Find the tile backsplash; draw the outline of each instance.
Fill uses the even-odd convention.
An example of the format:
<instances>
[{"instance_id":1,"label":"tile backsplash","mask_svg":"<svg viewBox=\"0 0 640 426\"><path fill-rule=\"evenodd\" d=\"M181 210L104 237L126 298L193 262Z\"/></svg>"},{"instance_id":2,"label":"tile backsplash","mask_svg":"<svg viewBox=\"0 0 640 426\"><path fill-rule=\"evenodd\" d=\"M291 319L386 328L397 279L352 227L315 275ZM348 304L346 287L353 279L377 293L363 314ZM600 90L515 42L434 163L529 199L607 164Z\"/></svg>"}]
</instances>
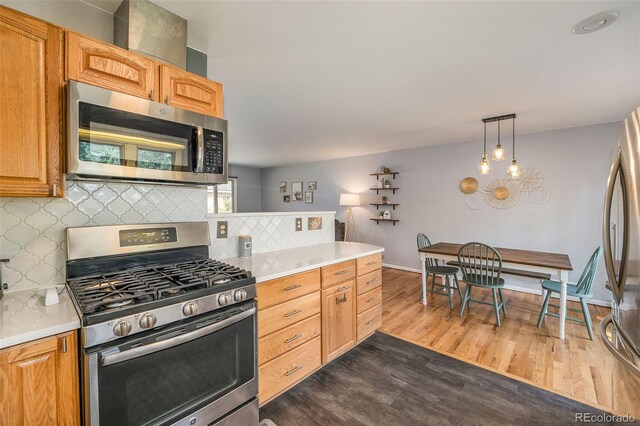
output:
<instances>
[{"instance_id":1,"label":"tile backsplash","mask_svg":"<svg viewBox=\"0 0 640 426\"><path fill-rule=\"evenodd\" d=\"M320 212L265 213L239 213L226 215L220 214L210 216L211 248L210 252L212 257L221 259L238 256L238 235L252 235L252 253L260 253L268 251L279 250L335 241L335 227L334 222L335 212ZM228 238L217 238L216 231L218 221L228 221ZM322 229L316 230L308 230L307 223L309 217L322 217ZM296 218L302 218L302 231L296 231Z\"/></svg>"},{"instance_id":2,"label":"tile backsplash","mask_svg":"<svg viewBox=\"0 0 640 426\"><path fill-rule=\"evenodd\" d=\"M114 183L99 183L74 181L67 184L65 199L27 198L0 198L0 258L10 258L10 262L2 265L2 278L9 286L9 291L14 291L62 284L65 280L64 272L66 257L65 228L72 226L81 226L182 221L207 221L207 189L202 188Z\"/></svg>"}]
</instances>

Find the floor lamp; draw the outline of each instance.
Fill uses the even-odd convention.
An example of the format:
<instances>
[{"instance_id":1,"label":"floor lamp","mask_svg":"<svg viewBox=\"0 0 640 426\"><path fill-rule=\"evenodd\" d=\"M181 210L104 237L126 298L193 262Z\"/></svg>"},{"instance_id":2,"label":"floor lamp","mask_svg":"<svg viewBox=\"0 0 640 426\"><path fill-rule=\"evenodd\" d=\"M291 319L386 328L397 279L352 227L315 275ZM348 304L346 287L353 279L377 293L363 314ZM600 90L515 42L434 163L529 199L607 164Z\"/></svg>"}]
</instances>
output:
<instances>
[{"instance_id":1,"label":"floor lamp","mask_svg":"<svg viewBox=\"0 0 640 426\"><path fill-rule=\"evenodd\" d=\"M353 206L360 206L360 198L358 194L340 194L340 206L348 206L345 224L345 232L344 241L348 241L350 229L353 228L353 233L354 231L356 237L356 241L359 242L359 237L352 210Z\"/></svg>"}]
</instances>

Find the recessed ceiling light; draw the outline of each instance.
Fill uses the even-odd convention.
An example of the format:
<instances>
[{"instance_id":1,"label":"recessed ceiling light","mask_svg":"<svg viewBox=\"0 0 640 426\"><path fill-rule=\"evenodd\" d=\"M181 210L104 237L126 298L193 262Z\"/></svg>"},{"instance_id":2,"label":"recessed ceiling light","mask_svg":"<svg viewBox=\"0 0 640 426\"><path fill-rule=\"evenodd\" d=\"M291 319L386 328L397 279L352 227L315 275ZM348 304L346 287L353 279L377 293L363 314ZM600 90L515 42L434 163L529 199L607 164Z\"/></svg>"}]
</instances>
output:
<instances>
[{"instance_id":1,"label":"recessed ceiling light","mask_svg":"<svg viewBox=\"0 0 640 426\"><path fill-rule=\"evenodd\" d=\"M608 11L606 12L602 12L587 18L581 21L572 27L572 32L575 34L588 34L602 29L610 25L619 17L620 13L617 11Z\"/></svg>"}]
</instances>

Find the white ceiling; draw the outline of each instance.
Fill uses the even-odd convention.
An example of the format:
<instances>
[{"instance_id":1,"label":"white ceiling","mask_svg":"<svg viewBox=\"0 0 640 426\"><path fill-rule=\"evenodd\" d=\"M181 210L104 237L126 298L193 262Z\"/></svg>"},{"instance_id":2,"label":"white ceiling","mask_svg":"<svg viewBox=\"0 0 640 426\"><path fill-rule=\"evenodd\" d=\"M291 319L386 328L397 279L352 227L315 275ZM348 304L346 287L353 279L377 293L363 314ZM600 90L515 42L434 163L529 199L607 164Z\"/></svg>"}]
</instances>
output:
<instances>
[{"instance_id":1,"label":"white ceiling","mask_svg":"<svg viewBox=\"0 0 640 426\"><path fill-rule=\"evenodd\" d=\"M635 1L501 2L231 2L154 0L158 4L189 20L189 45L209 53L209 77L224 83L225 113L230 125L231 159L232 163L264 167L337 158L406 148L480 139L482 132L481 117L517 112L517 134L622 120L640 101L640 3ZM617 22L598 33L576 36L569 31L574 24L594 13L613 9L622 12Z\"/></svg>"}]
</instances>

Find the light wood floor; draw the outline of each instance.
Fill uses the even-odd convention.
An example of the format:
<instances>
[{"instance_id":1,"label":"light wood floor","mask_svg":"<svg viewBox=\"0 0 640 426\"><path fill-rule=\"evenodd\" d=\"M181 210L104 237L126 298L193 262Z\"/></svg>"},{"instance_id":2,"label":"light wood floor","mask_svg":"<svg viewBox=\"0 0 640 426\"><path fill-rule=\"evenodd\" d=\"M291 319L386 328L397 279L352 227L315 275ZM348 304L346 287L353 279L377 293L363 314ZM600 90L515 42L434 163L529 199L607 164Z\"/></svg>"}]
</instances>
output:
<instances>
[{"instance_id":1,"label":"light wood floor","mask_svg":"<svg viewBox=\"0 0 640 426\"><path fill-rule=\"evenodd\" d=\"M427 307L418 300L421 283L421 274L385 268L383 272L383 324L380 330L391 335L571 398L619 414L631 414L640 419L640 380L635 379L620 366L599 339L598 331L600 322L610 312L609 308L589 305L594 326L594 341L589 340L585 325L567 320L565 342L557 338L558 320L548 316L539 330L536 325L541 305L541 296L508 290L504 292L507 309L507 318L503 320L501 328L496 326L493 307L472 302L463 317L459 317L460 303L456 293L454 309L450 310L447 296L429 294ZM491 292L474 288L474 298L491 299ZM579 307L578 303L569 302L569 306Z\"/></svg>"}]
</instances>

